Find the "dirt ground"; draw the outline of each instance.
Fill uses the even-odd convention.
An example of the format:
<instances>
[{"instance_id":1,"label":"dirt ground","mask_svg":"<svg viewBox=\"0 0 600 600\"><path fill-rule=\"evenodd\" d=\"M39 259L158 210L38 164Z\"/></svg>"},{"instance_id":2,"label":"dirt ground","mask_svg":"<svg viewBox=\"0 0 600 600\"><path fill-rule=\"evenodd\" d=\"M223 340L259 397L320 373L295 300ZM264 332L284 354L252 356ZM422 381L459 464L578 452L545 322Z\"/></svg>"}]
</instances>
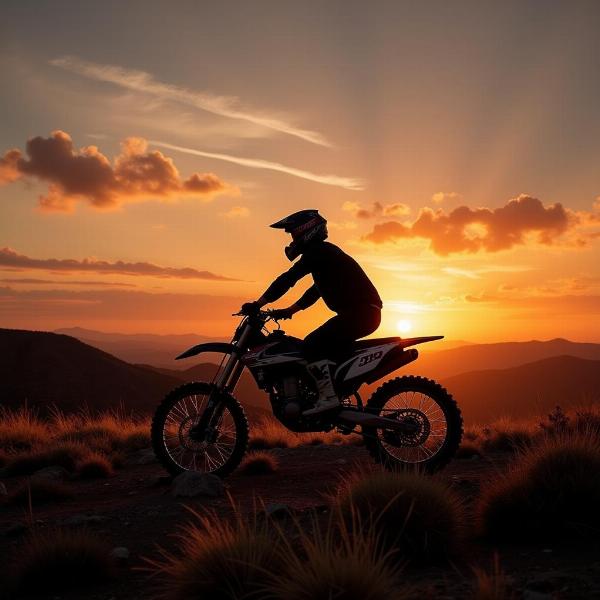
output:
<instances>
[{"instance_id":1,"label":"dirt ground","mask_svg":"<svg viewBox=\"0 0 600 600\"><path fill-rule=\"evenodd\" d=\"M177 545L173 535L180 525L191 519L185 505L196 509L209 508L224 516L233 514L229 498L210 499L206 498L178 499L172 497L163 469L157 463L125 468L109 479L76 482L76 497L61 502L34 507L33 518L39 530L56 526L77 527L88 518L85 525L107 539L113 547L124 546L131 552L128 566L122 568L117 579L111 585L50 598L90 598L94 600L135 600L153 597L157 583L136 568L143 565L142 557L157 557L157 545L170 549ZM600 541L539 544L494 547L482 544L472 545L463 563L437 567L405 568L406 580L417 587L421 598L458 599L469 598L472 582L472 566L479 565L489 571L496 551L502 568L513 584L517 597L532 600L600 598ZM337 481L347 473L361 467L377 470L364 448L357 446L304 446L295 448L272 450L279 460L279 469L275 473L257 476L233 474L226 481L229 494L243 512L250 511L257 500L267 505L279 503L301 512L327 503L326 495L334 489ZM468 508L476 496L481 482L504 469L509 456L500 454L483 458L455 460L438 476L450 483L464 499ZM0 510L0 569L6 569L11 556L27 533L28 514L24 509L4 506ZM18 478L3 479L9 491L20 482Z\"/></svg>"}]
</instances>

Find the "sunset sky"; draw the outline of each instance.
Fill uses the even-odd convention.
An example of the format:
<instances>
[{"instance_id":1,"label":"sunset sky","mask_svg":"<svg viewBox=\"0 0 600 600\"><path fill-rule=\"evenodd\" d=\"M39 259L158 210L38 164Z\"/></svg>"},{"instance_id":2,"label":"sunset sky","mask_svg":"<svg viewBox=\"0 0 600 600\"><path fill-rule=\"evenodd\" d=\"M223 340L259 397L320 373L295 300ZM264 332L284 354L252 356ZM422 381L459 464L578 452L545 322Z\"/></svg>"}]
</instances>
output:
<instances>
[{"instance_id":1,"label":"sunset sky","mask_svg":"<svg viewBox=\"0 0 600 600\"><path fill-rule=\"evenodd\" d=\"M0 38L0 327L39 329L79 326L107 331L231 335L236 322L230 315L242 302L258 297L272 279L291 265L282 252L288 237L267 224L301 208L318 208L329 221L330 239L358 259L380 290L385 306L379 335L445 334L450 340L487 341L566 338L600 342L600 5L597 1L253 2L19 2L2 2ZM287 331L302 336L329 314L320 303L285 325ZM308 281L276 305L287 306L307 287Z\"/></svg>"}]
</instances>

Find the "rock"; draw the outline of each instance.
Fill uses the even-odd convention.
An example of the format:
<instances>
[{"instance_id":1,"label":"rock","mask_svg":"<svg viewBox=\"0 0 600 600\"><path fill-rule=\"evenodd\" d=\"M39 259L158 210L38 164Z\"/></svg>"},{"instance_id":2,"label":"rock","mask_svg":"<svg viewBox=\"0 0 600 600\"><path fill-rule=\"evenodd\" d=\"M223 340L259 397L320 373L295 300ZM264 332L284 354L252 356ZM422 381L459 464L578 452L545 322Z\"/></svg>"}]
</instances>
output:
<instances>
[{"instance_id":1,"label":"rock","mask_svg":"<svg viewBox=\"0 0 600 600\"><path fill-rule=\"evenodd\" d=\"M7 489L4 483L0 482L0 497L6 497L8 494Z\"/></svg>"},{"instance_id":2,"label":"rock","mask_svg":"<svg viewBox=\"0 0 600 600\"><path fill-rule=\"evenodd\" d=\"M157 460L153 450L151 448L147 448L138 451L130 455L125 459L124 464L127 466L135 466L151 464L157 462Z\"/></svg>"},{"instance_id":3,"label":"rock","mask_svg":"<svg viewBox=\"0 0 600 600\"><path fill-rule=\"evenodd\" d=\"M34 472L31 476L31 480L63 481L69 478L69 474L66 469L58 465L54 465L39 470Z\"/></svg>"},{"instance_id":4,"label":"rock","mask_svg":"<svg viewBox=\"0 0 600 600\"><path fill-rule=\"evenodd\" d=\"M124 566L128 562L130 555L130 551L125 547L114 547L110 553L111 558L115 560L116 564L120 566Z\"/></svg>"},{"instance_id":5,"label":"rock","mask_svg":"<svg viewBox=\"0 0 600 600\"><path fill-rule=\"evenodd\" d=\"M198 496L217 497L223 496L225 492L225 487L223 481L215 475L207 473L202 473L191 471L187 471L174 478L171 487L171 492L174 497L194 497Z\"/></svg>"}]
</instances>

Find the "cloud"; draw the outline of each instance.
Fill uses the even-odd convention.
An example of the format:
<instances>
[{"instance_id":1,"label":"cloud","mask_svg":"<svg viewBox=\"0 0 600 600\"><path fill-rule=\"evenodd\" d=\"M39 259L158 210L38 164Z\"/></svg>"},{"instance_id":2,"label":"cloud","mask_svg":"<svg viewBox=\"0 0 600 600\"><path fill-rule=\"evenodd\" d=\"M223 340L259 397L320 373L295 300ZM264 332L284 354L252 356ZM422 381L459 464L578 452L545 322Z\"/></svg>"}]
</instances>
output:
<instances>
[{"instance_id":1,"label":"cloud","mask_svg":"<svg viewBox=\"0 0 600 600\"><path fill-rule=\"evenodd\" d=\"M214 296L203 294L168 293L127 290L61 290L57 289L19 290L8 287L0 287L0 302L4 327L49 329L62 326L93 325L108 329L115 327L131 328L131 323L140 323L137 329L155 328L150 323L183 323L186 330L199 329L203 335L214 335L220 332L231 330L233 323L231 313L236 311L245 299L240 297Z\"/></svg>"},{"instance_id":2,"label":"cloud","mask_svg":"<svg viewBox=\"0 0 600 600\"><path fill-rule=\"evenodd\" d=\"M234 206L227 211L220 215L229 218L244 218L250 216L250 211L247 207L243 206Z\"/></svg>"},{"instance_id":3,"label":"cloud","mask_svg":"<svg viewBox=\"0 0 600 600\"><path fill-rule=\"evenodd\" d=\"M578 217L558 203L546 206L538 199L522 194L502 207L494 209L460 206L447 213L440 209L434 210L425 207L414 222L409 225L391 221L375 225L373 230L363 238L377 244L411 238L420 238L428 240L430 249L437 254L444 256L458 252L474 253L480 251L495 252L526 244L532 236L538 243L550 245L556 242L561 236L575 227L579 221Z\"/></svg>"},{"instance_id":4,"label":"cloud","mask_svg":"<svg viewBox=\"0 0 600 600\"><path fill-rule=\"evenodd\" d=\"M121 282L108 282L89 280L85 281L69 280L50 280L31 278L5 278L0 280L0 282L12 284L22 284L45 285L70 285L81 286L104 287L126 287L131 288L138 287L134 284Z\"/></svg>"},{"instance_id":5,"label":"cloud","mask_svg":"<svg viewBox=\"0 0 600 600\"><path fill-rule=\"evenodd\" d=\"M438 192L433 194L431 199L435 204L440 204L446 201L453 200L457 200L461 199L461 195L456 192Z\"/></svg>"},{"instance_id":6,"label":"cloud","mask_svg":"<svg viewBox=\"0 0 600 600\"><path fill-rule=\"evenodd\" d=\"M402 216L410 213L410 209L406 204L396 203L385 205L379 202L375 201L370 208L363 208L358 202L348 201L342 205L342 210L352 213L355 218L364 219L369 219L384 216Z\"/></svg>"},{"instance_id":7,"label":"cloud","mask_svg":"<svg viewBox=\"0 0 600 600\"><path fill-rule=\"evenodd\" d=\"M152 140L148 143L164 148L198 156L220 160L252 168L276 171L323 184L340 187L352 190L360 190L364 189L364 184L362 180L354 178L343 177L334 175L321 175L287 166L279 163L259 159L239 157L230 155L206 152L195 149L179 146L155 140Z\"/></svg>"},{"instance_id":8,"label":"cloud","mask_svg":"<svg viewBox=\"0 0 600 600\"><path fill-rule=\"evenodd\" d=\"M143 71L127 69L117 66L99 64L82 60L75 57L66 56L48 61L52 65L94 80L111 83L123 88L151 95L160 99L180 102L211 113L230 118L244 121L299 138L317 145L328 146L332 145L320 133L300 128L280 118L251 111L240 106L239 98L220 96L205 92L199 92L155 80L151 74Z\"/></svg>"},{"instance_id":9,"label":"cloud","mask_svg":"<svg viewBox=\"0 0 600 600\"><path fill-rule=\"evenodd\" d=\"M172 160L158 151L147 151L147 141L141 138L128 138L122 144L121 152L112 162L94 146L87 146L78 151L74 149L71 137L65 132L59 130L53 132L49 138L37 137L29 139L26 144L26 159L18 149L8 150L0 160L0 184L9 183L18 179L37 179L48 183L48 193L39 198L40 208L49 211L72 211L77 202L87 202L98 209L112 209L124 203L152 198L168 200L175 197L186 196L208 199L219 193L236 192L236 188L225 183L212 173L194 173L187 179L182 179Z\"/></svg>"},{"instance_id":10,"label":"cloud","mask_svg":"<svg viewBox=\"0 0 600 600\"><path fill-rule=\"evenodd\" d=\"M14 269L27 270L31 269L55 272L91 272L105 274L118 274L134 276L143 276L178 279L193 279L223 281L240 281L206 271L202 271L192 268L183 268L163 267L145 262L130 263L122 261L112 262L104 261L93 258L87 258L82 260L72 259L36 259L19 254L10 247L0 248L0 268L7 267L12 270Z\"/></svg>"}]
</instances>

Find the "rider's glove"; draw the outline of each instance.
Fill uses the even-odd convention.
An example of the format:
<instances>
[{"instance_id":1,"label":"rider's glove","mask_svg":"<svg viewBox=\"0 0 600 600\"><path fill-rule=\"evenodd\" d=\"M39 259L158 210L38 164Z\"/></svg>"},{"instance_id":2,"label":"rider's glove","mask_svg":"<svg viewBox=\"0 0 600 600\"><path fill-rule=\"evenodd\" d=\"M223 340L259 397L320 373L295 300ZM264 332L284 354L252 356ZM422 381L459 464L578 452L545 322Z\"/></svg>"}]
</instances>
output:
<instances>
[{"instance_id":1,"label":"rider's glove","mask_svg":"<svg viewBox=\"0 0 600 600\"><path fill-rule=\"evenodd\" d=\"M245 315L252 315L257 313L260 309L258 302L254 301L250 302L247 302L243 304L240 310L241 313Z\"/></svg>"},{"instance_id":2,"label":"rider's glove","mask_svg":"<svg viewBox=\"0 0 600 600\"><path fill-rule=\"evenodd\" d=\"M287 308L281 309L275 309L270 312L271 317L276 320L291 319L294 313L291 309Z\"/></svg>"}]
</instances>

